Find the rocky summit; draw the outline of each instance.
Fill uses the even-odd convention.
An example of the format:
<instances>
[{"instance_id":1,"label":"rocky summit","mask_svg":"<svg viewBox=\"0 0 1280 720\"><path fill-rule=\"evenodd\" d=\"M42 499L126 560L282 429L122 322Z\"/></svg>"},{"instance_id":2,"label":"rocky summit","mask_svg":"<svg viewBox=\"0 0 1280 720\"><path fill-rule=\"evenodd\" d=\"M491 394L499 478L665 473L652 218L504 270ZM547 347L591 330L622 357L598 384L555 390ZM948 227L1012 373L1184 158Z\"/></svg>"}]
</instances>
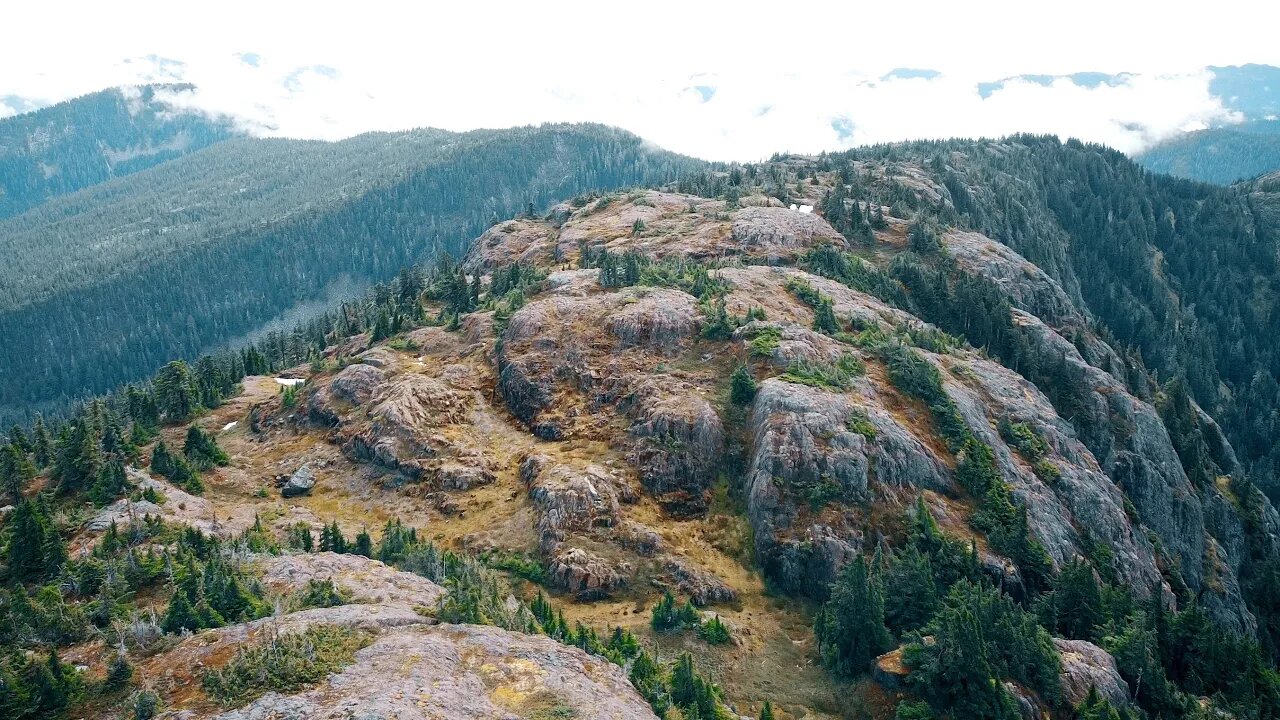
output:
<instances>
[{"instance_id":1,"label":"rocky summit","mask_svg":"<svg viewBox=\"0 0 1280 720\"><path fill-rule=\"evenodd\" d=\"M67 600L35 595L34 606L93 618L62 630L60 663L78 665L85 682L110 683L124 661L136 678L87 701L85 715L125 717L144 701L172 718L927 718L1274 717L1276 605L1263 591L1274 576L1280 518L1210 409L1111 330L1064 248L1015 242L974 217L1003 202L1009 163L1028 147L1008 140L946 152L802 158L708 172L658 187L589 195L491 225L461 258L414 270L289 337L233 355L223 393L199 371L169 366L148 389L85 410L100 437L151 402L156 432L135 432L118 487L89 479L102 501L91 517L73 516L68 562L98 569L63 574ZM1248 688L1206 674L1235 657ZM31 503L27 528L47 523L53 509ZM66 482L70 469L36 474L35 484ZM204 410L171 408L189 388Z\"/></svg>"}]
</instances>

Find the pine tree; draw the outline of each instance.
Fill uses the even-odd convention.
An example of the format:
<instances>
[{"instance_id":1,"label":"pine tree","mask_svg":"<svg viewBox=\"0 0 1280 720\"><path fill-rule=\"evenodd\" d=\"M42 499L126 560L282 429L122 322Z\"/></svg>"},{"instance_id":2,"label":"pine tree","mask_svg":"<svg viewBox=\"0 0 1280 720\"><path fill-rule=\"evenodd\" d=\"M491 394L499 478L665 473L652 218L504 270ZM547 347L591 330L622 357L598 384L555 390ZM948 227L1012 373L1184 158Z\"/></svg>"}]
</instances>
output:
<instances>
[{"instance_id":1,"label":"pine tree","mask_svg":"<svg viewBox=\"0 0 1280 720\"><path fill-rule=\"evenodd\" d=\"M775 717L772 705L770 701L766 700L763 706L758 720L775 720Z\"/></svg>"}]
</instances>

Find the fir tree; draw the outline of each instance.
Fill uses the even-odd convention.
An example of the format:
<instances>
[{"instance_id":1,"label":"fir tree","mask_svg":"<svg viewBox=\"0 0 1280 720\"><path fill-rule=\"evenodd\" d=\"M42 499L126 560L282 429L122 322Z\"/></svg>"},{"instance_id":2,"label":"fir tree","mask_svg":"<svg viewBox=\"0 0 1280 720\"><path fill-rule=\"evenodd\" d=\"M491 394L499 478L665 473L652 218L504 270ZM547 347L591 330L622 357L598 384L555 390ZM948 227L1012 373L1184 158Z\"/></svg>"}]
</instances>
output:
<instances>
[{"instance_id":1,"label":"fir tree","mask_svg":"<svg viewBox=\"0 0 1280 720\"><path fill-rule=\"evenodd\" d=\"M171 478L174 472L174 459L163 440L160 440L153 449L150 467L151 471L162 476Z\"/></svg>"},{"instance_id":2,"label":"fir tree","mask_svg":"<svg viewBox=\"0 0 1280 720\"><path fill-rule=\"evenodd\" d=\"M846 564L831 589L831 596L815 620L815 632L824 663L835 673L846 676L860 675L868 670L873 659L891 648L891 638L884 622L884 598L877 575L872 572L865 558L856 558Z\"/></svg>"},{"instance_id":3,"label":"fir tree","mask_svg":"<svg viewBox=\"0 0 1280 720\"><path fill-rule=\"evenodd\" d=\"M6 525L8 570L11 576L21 581L39 581L55 575L66 560L66 551L42 500L24 500L19 501Z\"/></svg>"},{"instance_id":4,"label":"fir tree","mask_svg":"<svg viewBox=\"0 0 1280 720\"><path fill-rule=\"evenodd\" d=\"M821 296L817 304L814 308L814 314L813 329L828 335L833 335L840 332L840 327L835 315L832 302L829 297Z\"/></svg>"},{"instance_id":5,"label":"fir tree","mask_svg":"<svg viewBox=\"0 0 1280 720\"><path fill-rule=\"evenodd\" d=\"M188 419L199 410L200 393L190 368L185 361L175 360L165 365L157 374L154 381L154 389L157 408L166 420L174 422Z\"/></svg>"},{"instance_id":6,"label":"fir tree","mask_svg":"<svg viewBox=\"0 0 1280 720\"><path fill-rule=\"evenodd\" d=\"M40 468L48 467L53 458L53 441L42 415L37 415L33 426L32 451L36 466Z\"/></svg>"},{"instance_id":7,"label":"fir tree","mask_svg":"<svg viewBox=\"0 0 1280 720\"><path fill-rule=\"evenodd\" d=\"M90 499L99 506L105 506L128 491L129 485L123 463L120 459L113 459L103 465L89 493Z\"/></svg>"},{"instance_id":8,"label":"fir tree","mask_svg":"<svg viewBox=\"0 0 1280 720\"><path fill-rule=\"evenodd\" d=\"M366 557L372 557L373 550L371 537L366 529L362 528L356 537L354 547L351 551L354 554Z\"/></svg>"},{"instance_id":9,"label":"fir tree","mask_svg":"<svg viewBox=\"0 0 1280 720\"><path fill-rule=\"evenodd\" d=\"M193 424L188 429L185 439L183 453L195 468L201 471L210 469L215 466L226 465L230 462L225 452L219 447L214 437L202 429L197 425Z\"/></svg>"},{"instance_id":10,"label":"fir tree","mask_svg":"<svg viewBox=\"0 0 1280 720\"><path fill-rule=\"evenodd\" d=\"M745 365L739 365L732 374L730 380L730 401L737 405L745 405L750 403L755 397L758 387L756 382Z\"/></svg>"}]
</instances>

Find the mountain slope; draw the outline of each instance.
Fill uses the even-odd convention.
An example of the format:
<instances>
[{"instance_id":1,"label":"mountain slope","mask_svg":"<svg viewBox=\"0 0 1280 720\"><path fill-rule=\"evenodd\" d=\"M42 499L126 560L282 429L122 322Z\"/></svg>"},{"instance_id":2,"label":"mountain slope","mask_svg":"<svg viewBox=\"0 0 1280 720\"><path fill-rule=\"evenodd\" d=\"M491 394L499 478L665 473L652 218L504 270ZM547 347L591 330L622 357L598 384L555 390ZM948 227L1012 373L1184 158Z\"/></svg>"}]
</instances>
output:
<instances>
[{"instance_id":1,"label":"mountain slope","mask_svg":"<svg viewBox=\"0 0 1280 720\"><path fill-rule=\"evenodd\" d=\"M33 601L0 603L0 632L19 649L47 641L94 678L116 676L121 652L171 709L198 717L334 711L360 703L425 717L423 709L536 718L608 711L658 717L760 715L767 700L776 717L1058 717L1269 718L1280 702L1280 515L1249 477L1247 444L1235 445L1192 395L1266 369L1218 366L1222 342L1259 363L1266 357L1234 332L1258 332L1275 244L1273 181L1226 189L1152 176L1106 148L1026 136L994 141L917 143L693 173L660 188L587 195L489 226L462 259L409 270L342 308L252 347L167 366L155 381L81 408L67 425L10 437L0 470L30 485L6 523L4 569ZM76 699L75 712L120 711L125 700L106 683ZM0 657L9 678L42 678L33 656ZM1230 420L1230 396L1213 395L1209 411ZM316 670L294 656L332 659Z\"/></svg>"},{"instance_id":2,"label":"mountain slope","mask_svg":"<svg viewBox=\"0 0 1280 720\"><path fill-rule=\"evenodd\" d=\"M174 111L163 99L170 94L190 91L190 86L154 85L111 89L77 98L29 113L0 120L0 218L11 217L51 199L117 177L125 176L237 135L230 123L215 121L197 113Z\"/></svg>"},{"instance_id":3,"label":"mountain slope","mask_svg":"<svg viewBox=\"0 0 1280 720\"><path fill-rule=\"evenodd\" d=\"M1148 169L1153 171L1211 183L1227 184L1274 171L1280 167L1280 120L1260 120L1239 125L1208 129L1179 135L1137 154L1134 159Z\"/></svg>"},{"instance_id":4,"label":"mountain slope","mask_svg":"<svg viewBox=\"0 0 1280 720\"><path fill-rule=\"evenodd\" d=\"M0 414L55 408L67 400L139 378L173 357L191 357L256 331L275 318L311 315L375 281L389 279L400 267L442 250L455 251L493 220L533 204L537 207L587 188L653 182L699 165L694 161L650 148L635 136L597 126L548 126L457 134L434 131L366 135L338 143L245 139L223 143L165 165L65 197L0 224L0 250L19 261L6 268L0 307L0 334L28 340L5 348L0 365L11 369L0 384Z\"/></svg>"},{"instance_id":5,"label":"mountain slope","mask_svg":"<svg viewBox=\"0 0 1280 720\"><path fill-rule=\"evenodd\" d=\"M1035 171L1070 189L1067 168L1092 176L1094 197L1130 197L1141 171L1111 151L1039 138L903 146L690 175L665 188L593 195L491 226L460 261L409 272L286 338L166 371L155 383L82 410L64 432L52 471L34 481L57 486L74 548L109 546L83 562L106 562L121 550L112 521L138 542L201 558L206 586L225 588L226 562L251 600L205 592L229 612L194 638L127 652L170 707L199 716L324 709L371 700L378 669L396 667L396 678L432 673L444 685L420 701L454 708L454 686L489 677L475 698L529 718L546 708L584 712L594 701L638 711L620 673L521 633L544 634L620 664L656 713L697 703L674 669L656 682L618 649L633 635L652 662L713 668L726 710L757 715L767 700L781 717L894 717L899 704L967 717L1078 717L1095 704L1180 719L1200 704L1262 719L1278 698L1275 596L1280 514L1244 475L1222 433L1176 383L1160 388L1136 355L1104 329L1114 310L1098 301L1085 239L1063 219L1066 199L1034 207ZM272 696L242 698L207 678L264 628L296 629L313 622L370 633L350 661ZM168 448L215 444L226 454L195 481L166 465L147 428L158 420ZM284 585L288 609L304 591L337 606L255 621L240 608ZM165 617L183 618L180 597L202 598L191 572L136 581L139 598L170 594ZM116 652L111 634L88 631L67 655L104 675ZM199 551L202 541L136 520L144 512L221 537L225 552ZM100 599L74 593L65 600L66 634ZM446 586L428 587L349 554L369 554ZM497 625L515 633L423 624L430 614L454 622ZM80 468L130 463L123 484ZM105 506L86 523L71 518L86 496ZM981 223L1009 233L1026 255L974 228ZM688 611L662 611L664 590L690 600ZM1135 297L1150 299L1140 267L1128 267ZM512 694L519 675L554 696ZM478 572L468 555L509 573L506 581ZM1171 269L1191 249L1165 237ZM421 662L460 646L466 662ZM271 371L306 380L285 393ZM149 602L121 594L122 614ZM425 529L410 540L396 517ZM142 442L138 460L118 438ZM616 626L617 647L595 633ZM730 639L709 631L712 612Z\"/></svg>"}]
</instances>

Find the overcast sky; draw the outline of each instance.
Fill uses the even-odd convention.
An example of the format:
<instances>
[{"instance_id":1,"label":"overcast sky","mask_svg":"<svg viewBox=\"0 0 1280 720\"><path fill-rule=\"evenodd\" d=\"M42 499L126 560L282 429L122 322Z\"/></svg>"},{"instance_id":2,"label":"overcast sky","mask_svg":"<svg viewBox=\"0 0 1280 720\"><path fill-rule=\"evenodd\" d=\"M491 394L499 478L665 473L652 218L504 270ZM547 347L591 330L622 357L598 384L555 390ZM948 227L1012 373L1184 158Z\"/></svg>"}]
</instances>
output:
<instances>
[{"instance_id":1,"label":"overcast sky","mask_svg":"<svg viewBox=\"0 0 1280 720\"><path fill-rule=\"evenodd\" d=\"M1027 131L1084 137L1130 152L1171 133L1234 119L1208 91L1207 65L1280 64L1280 2L1220 0L1209 5L1162 2L884 2L717 3L699 2L370 2L67 2L45 0L4 9L5 41L0 44L0 115L13 114L23 102L46 104L118 84L182 80L200 87L195 104L206 111L234 114L257 133L335 139L366 131L431 126L457 130L556 121L594 121L621 126L670 149L707 158L754 160L778 151L810 152L906 138L987 135ZM1084 89L1064 79L1048 87L1017 81L983 99L976 84L1022 74L1066 74L1085 71L1135 74L1118 85ZM896 67L940 71L935 78L883 78Z\"/></svg>"}]
</instances>

